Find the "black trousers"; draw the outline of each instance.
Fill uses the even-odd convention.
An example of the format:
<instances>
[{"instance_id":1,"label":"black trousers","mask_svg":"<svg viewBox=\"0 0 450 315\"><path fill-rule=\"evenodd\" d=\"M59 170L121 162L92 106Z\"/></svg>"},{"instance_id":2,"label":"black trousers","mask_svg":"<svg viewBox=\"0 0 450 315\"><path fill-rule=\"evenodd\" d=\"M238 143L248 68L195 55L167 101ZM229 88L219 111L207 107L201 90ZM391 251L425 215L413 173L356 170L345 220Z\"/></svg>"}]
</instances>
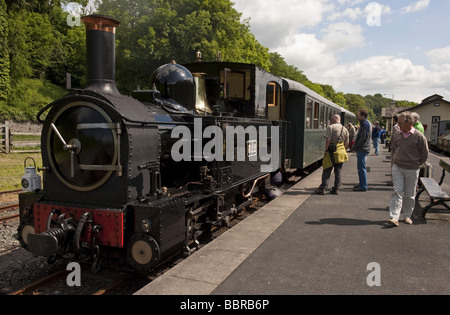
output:
<instances>
[{"instance_id":1,"label":"black trousers","mask_svg":"<svg viewBox=\"0 0 450 315\"><path fill-rule=\"evenodd\" d=\"M322 178L322 183L319 188L320 189L324 190L328 188L329 182L333 169L334 169L335 174L335 178L334 187L331 189L334 191L338 191L341 185L341 172L344 164L342 163L340 164L335 164L334 166L323 171Z\"/></svg>"}]
</instances>

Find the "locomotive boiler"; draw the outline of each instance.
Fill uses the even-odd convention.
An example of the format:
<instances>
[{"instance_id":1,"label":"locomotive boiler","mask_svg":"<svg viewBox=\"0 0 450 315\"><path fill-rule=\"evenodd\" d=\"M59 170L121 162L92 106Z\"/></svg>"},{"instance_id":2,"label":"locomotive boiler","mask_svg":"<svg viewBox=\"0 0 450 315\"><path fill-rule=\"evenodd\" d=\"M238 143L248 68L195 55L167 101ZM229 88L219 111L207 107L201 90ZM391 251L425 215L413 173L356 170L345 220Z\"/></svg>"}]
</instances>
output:
<instances>
[{"instance_id":1,"label":"locomotive boiler","mask_svg":"<svg viewBox=\"0 0 450 315\"><path fill-rule=\"evenodd\" d=\"M265 109L251 104L236 104L234 114L210 106L206 94L205 75L174 63L165 65L156 70L151 79L152 90L136 90L131 97L120 94L115 83L115 32L120 23L109 17L91 15L81 19L86 25L88 84L84 89L73 90L66 96L50 104L38 113L38 118L43 124L41 141L42 159L43 189L20 195L20 222L18 233L20 244L33 254L48 257L50 261L71 253L79 260L90 260L96 269L101 264L127 266L140 271L149 271L171 256L183 252L188 255L197 248L199 236L210 231L212 226L228 224L231 216L250 203L253 194L259 185L267 180L282 167L283 152L279 149L285 141L284 124L280 119L268 120ZM230 92L233 78L229 76L227 86ZM244 93L254 93L246 91L248 83L238 91Z\"/></svg>"}]
</instances>

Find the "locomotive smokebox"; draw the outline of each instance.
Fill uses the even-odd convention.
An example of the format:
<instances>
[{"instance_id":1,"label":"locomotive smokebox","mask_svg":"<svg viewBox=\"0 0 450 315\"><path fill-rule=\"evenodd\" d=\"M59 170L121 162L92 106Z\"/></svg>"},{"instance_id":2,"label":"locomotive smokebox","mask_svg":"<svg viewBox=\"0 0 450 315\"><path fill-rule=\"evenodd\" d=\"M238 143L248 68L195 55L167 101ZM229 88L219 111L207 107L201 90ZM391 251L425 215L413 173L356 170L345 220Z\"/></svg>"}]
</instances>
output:
<instances>
[{"instance_id":1,"label":"locomotive smokebox","mask_svg":"<svg viewBox=\"0 0 450 315\"><path fill-rule=\"evenodd\" d=\"M114 95L116 94L120 94L117 89L115 81L115 28L120 25L120 22L112 18L99 15L89 15L80 19L86 24L87 67L88 77L88 84L87 89Z\"/></svg>"}]
</instances>

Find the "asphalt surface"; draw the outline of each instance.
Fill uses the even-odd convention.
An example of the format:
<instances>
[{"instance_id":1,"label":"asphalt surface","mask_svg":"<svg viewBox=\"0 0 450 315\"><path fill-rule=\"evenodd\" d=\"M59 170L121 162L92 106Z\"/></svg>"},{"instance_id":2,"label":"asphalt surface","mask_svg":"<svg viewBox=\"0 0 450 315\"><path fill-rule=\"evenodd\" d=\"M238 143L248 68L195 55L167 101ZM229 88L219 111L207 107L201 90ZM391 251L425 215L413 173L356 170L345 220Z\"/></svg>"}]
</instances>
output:
<instances>
[{"instance_id":1,"label":"asphalt surface","mask_svg":"<svg viewBox=\"0 0 450 315\"><path fill-rule=\"evenodd\" d=\"M195 295L333 295L337 294L350 295L417 295L450 295L450 212L441 208L431 209L426 219L413 218L414 225L405 225L402 220L399 227L393 228L386 223L389 218L388 207L393 188L386 183L391 180L389 153L383 148L380 156L368 156L369 192L353 192L353 188L358 182L355 154L350 154L350 161L343 167L343 186L338 196L332 195L321 196L312 194L320 183L321 169L249 218L157 279L136 294ZM440 158L450 162L449 158L431 155L429 161L434 167L434 178L439 180L441 175ZM442 186L450 193L450 174ZM420 208L416 207L415 215L420 214ZM421 197L426 204L426 192Z\"/></svg>"}]
</instances>

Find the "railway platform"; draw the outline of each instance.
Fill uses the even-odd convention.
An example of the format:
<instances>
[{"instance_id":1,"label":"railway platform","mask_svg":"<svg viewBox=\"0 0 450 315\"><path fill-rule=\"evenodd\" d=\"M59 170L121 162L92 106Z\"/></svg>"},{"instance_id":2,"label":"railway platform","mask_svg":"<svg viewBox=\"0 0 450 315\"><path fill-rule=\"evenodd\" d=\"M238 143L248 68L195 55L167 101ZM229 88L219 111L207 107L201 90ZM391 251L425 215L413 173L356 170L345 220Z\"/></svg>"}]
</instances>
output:
<instances>
[{"instance_id":1,"label":"railway platform","mask_svg":"<svg viewBox=\"0 0 450 315\"><path fill-rule=\"evenodd\" d=\"M389 218L388 207L393 188L387 184L390 180L390 153L383 148L379 156L369 156L367 165L370 169L368 176L369 192L354 192L352 187L358 183L356 155L351 152L349 161L343 168L343 184L339 195L316 196L313 191L320 185L322 170L318 170L273 201L180 263L139 291L135 295L323 295L450 295L450 212L440 208L432 208L425 219L419 218L420 210L416 205L412 226L400 222L400 227L390 227L387 223ZM442 173L439 164L440 159L450 162L449 158L430 154L429 162L433 165L433 176L438 182ZM441 186L450 193L450 175Z\"/></svg>"}]
</instances>

